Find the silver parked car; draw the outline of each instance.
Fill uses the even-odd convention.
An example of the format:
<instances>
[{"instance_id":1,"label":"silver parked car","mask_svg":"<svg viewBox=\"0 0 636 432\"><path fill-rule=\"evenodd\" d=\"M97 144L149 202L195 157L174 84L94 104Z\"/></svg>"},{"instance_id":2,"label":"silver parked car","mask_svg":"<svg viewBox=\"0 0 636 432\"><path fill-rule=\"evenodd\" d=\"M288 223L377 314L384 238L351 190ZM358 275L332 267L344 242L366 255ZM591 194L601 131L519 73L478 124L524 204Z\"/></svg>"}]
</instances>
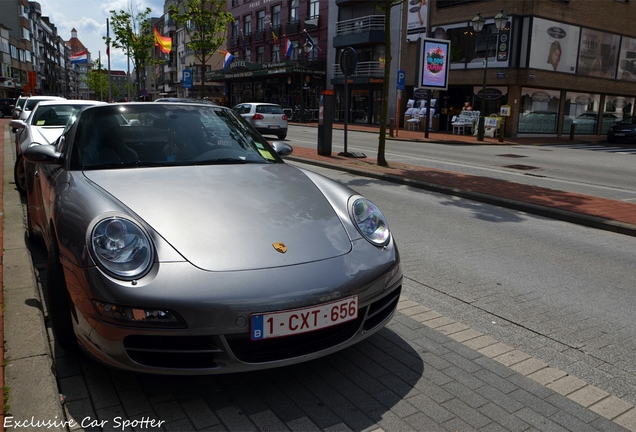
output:
<instances>
[{"instance_id":1,"label":"silver parked car","mask_svg":"<svg viewBox=\"0 0 636 432\"><path fill-rule=\"evenodd\" d=\"M62 133L67 122L83 107L98 104L105 104L105 102L92 101L88 100L64 100L45 101L39 102L31 112L26 120L10 120L10 127L20 132L16 134L15 144L16 148L16 160L14 168L14 178L16 187L21 194L25 194L25 164L22 154L23 150L33 143L50 144L54 142Z\"/></svg>"},{"instance_id":2,"label":"silver parked car","mask_svg":"<svg viewBox=\"0 0 636 432\"><path fill-rule=\"evenodd\" d=\"M234 110L244 118L260 133L266 135L276 135L278 139L282 139L286 138L288 129L288 119L281 106L276 104L266 103L243 103L235 106Z\"/></svg>"},{"instance_id":3,"label":"silver parked car","mask_svg":"<svg viewBox=\"0 0 636 432\"><path fill-rule=\"evenodd\" d=\"M106 364L132 371L169 374L212 374L254 370L292 364L321 357L356 343L384 327L394 314L401 291L402 275L398 251L384 216L372 202L352 190L321 175L286 164L281 157L293 151L287 143L269 143L229 108L196 103L127 103L84 108L54 145L34 145L25 149L28 235L41 238L48 248L46 295L55 341L64 348L80 347Z\"/></svg>"},{"instance_id":4,"label":"silver parked car","mask_svg":"<svg viewBox=\"0 0 636 432\"><path fill-rule=\"evenodd\" d=\"M26 121L28 117L39 102L53 100L67 100L63 97L53 96L31 96L26 99L23 106L18 115L18 119Z\"/></svg>"}]
</instances>

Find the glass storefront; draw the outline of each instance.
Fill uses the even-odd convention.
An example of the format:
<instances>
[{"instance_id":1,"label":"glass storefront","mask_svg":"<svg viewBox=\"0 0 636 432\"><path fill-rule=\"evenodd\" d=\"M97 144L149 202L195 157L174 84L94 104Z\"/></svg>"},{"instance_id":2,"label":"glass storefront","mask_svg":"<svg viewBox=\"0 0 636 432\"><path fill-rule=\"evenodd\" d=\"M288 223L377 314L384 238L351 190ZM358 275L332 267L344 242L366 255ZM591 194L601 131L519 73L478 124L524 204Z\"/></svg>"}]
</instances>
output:
<instances>
[{"instance_id":1,"label":"glass storefront","mask_svg":"<svg viewBox=\"0 0 636 432\"><path fill-rule=\"evenodd\" d=\"M560 97L560 91L539 89L535 88L522 88L520 103L518 130L519 133L556 133L559 115Z\"/></svg>"},{"instance_id":2,"label":"glass storefront","mask_svg":"<svg viewBox=\"0 0 636 432\"><path fill-rule=\"evenodd\" d=\"M566 96L562 134L569 134L573 123L575 127L575 134L596 134L600 104L600 94L595 94L572 92L567 92Z\"/></svg>"}]
</instances>

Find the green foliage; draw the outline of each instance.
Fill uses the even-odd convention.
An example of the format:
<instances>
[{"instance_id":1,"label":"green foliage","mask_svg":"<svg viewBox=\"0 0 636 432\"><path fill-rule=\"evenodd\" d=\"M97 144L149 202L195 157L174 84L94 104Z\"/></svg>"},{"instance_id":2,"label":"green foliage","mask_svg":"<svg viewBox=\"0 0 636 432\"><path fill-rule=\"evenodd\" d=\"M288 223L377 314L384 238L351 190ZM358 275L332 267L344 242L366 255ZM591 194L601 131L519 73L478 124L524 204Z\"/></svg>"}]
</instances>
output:
<instances>
[{"instance_id":1,"label":"green foliage","mask_svg":"<svg viewBox=\"0 0 636 432\"><path fill-rule=\"evenodd\" d=\"M188 38L187 45L201 65L205 65L209 60L225 42L228 24L234 21L232 14L225 11L226 0L178 0L177 4L169 4L170 15L178 25L185 28ZM205 75L203 72L201 83L201 98L205 97Z\"/></svg>"},{"instance_id":2,"label":"green foliage","mask_svg":"<svg viewBox=\"0 0 636 432\"><path fill-rule=\"evenodd\" d=\"M103 67L103 66L99 60L93 64L93 69L89 70L85 79L84 80L88 87L90 91L95 93L95 100L108 100L108 82L107 71Z\"/></svg>"},{"instance_id":3,"label":"green foliage","mask_svg":"<svg viewBox=\"0 0 636 432\"><path fill-rule=\"evenodd\" d=\"M113 47L121 49L127 54L136 72L137 78L136 83L140 84L140 73L151 60L152 56L152 49L154 45L154 35L151 29L151 24L147 17L151 12L150 8L141 11L133 12L132 3L129 2L128 11L120 10L119 12L111 10L110 26L114 37L109 38L105 37L103 39ZM140 89L136 89L134 93L138 93Z\"/></svg>"}]
</instances>

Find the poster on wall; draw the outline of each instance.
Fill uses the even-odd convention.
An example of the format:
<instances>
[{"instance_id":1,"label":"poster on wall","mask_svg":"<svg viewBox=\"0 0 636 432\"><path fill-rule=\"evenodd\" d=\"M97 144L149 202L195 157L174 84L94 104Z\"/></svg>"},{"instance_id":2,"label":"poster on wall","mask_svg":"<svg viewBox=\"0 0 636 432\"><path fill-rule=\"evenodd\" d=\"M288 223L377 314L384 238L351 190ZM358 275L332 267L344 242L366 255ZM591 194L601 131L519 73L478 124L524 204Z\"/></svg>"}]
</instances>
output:
<instances>
[{"instance_id":1,"label":"poster on wall","mask_svg":"<svg viewBox=\"0 0 636 432\"><path fill-rule=\"evenodd\" d=\"M423 39L421 46L420 59L420 71L419 88L447 90L448 86L448 75L449 69L450 41L433 39Z\"/></svg>"},{"instance_id":2,"label":"poster on wall","mask_svg":"<svg viewBox=\"0 0 636 432\"><path fill-rule=\"evenodd\" d=\"M628 81L636 81L636 39L633 38L623 37L621 47L619 59L617 67L618 72L617 77L618 79Z\"/></svg>"},{"instance_id":3,"label":"poster on wall","mask_svg":"<svg viewBox=\"0 0 636 432\"><path fill-rule=\"evenodd\" d=\"M577 70L578 75L612 78L616 78L616 67L618 59L618 55L620 39L619 35L583 28L581 32L579 58Z\"/></svg>"},{"instance_id":4,"label":"poster on wall","mask_svg":"<svg viewBox=\"0 0 636 432\"><path fill-rule=\"evenodd\" d=\"M529 62L529 67L539 69L568 73L575 73L580 31L579 27L535 17L533 21L532 37Z\"/></svg>"},{"instance_id":5,"label":"poster on wall","mask_svg":"<svg viewBox=\"0 0 636 432\"><path fill-rule=\"evenodd\" d=\"M407 41L416 41L421 37L426 38L428 10L428 2L431 0L406 0L408 9L407 28Z\"/></svg>"}]
</instances>

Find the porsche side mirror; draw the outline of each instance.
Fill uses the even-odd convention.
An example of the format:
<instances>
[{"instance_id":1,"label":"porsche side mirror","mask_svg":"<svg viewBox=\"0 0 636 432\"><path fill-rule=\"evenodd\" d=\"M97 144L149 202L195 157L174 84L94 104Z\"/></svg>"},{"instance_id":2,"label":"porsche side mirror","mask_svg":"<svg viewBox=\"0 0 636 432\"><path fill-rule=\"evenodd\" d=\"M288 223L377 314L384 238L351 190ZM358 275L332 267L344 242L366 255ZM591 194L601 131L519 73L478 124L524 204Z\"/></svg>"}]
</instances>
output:
<instances>
[{"instance_id":1,"label":"porsche side mirror","mask_svg":"<svg viewBox=\"0 0 636 432\"><path fill-rule=\"evenodd\" d=\"M37 143L33 143L23 151L23 155L26 160L33 163L52 164L56 164L60 163L61 159L61 153L57 152L55 145L42 145Z\"/></svg>"},{"instance_id":2,"label":"porsche side mirror","mask_svg":"<svg viewBox=\"0 0 636 432\"><path fill-rule=\"evenodd\" d=\"M273 148L278 155L283 158L292 154L293 150L292 146L284 142L276 141L275 141L271 143L271 144Z\"/></svg>"},{"instance_id":3,"label":"porsche side mirror","mask_svg":"<svg viewBox=\"0 0 636 432\"><path fill-rule=\"evenodd\" d=\"M10 121L9 126L14 129L18 129L22 130L26 128L26 124L24 121L15 119Z\"/></svg>"}]
</instances>

